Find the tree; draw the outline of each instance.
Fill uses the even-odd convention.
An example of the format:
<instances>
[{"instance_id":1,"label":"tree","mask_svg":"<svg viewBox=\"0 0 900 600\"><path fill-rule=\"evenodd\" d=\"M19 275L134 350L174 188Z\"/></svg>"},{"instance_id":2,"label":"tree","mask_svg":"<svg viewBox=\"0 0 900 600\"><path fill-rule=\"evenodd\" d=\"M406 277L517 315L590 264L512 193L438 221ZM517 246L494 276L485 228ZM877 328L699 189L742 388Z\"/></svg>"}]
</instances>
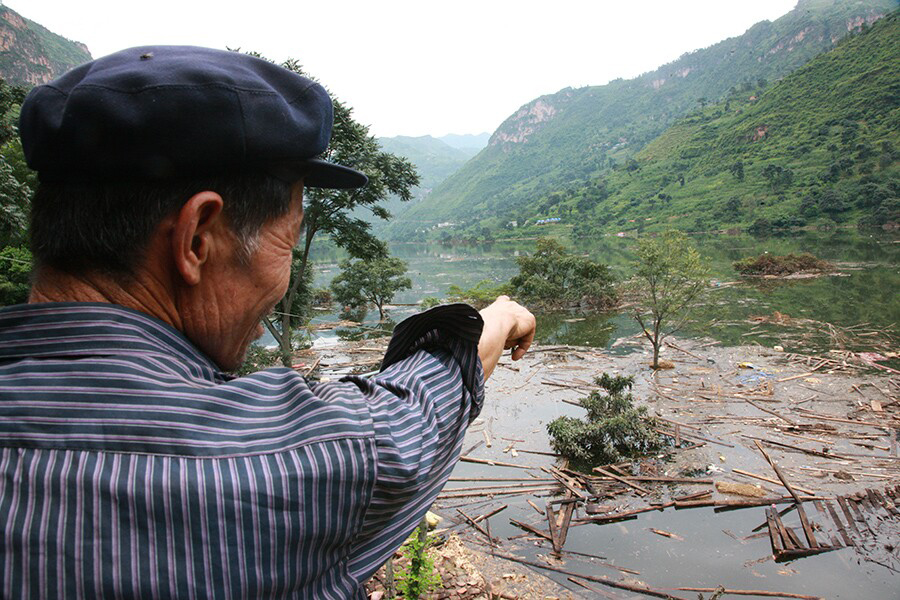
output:
<instances>
[{"instance_id":1,"label":"tree","mask_svg":"<svg viewBox=\"0 0 900 600\"><path fill-rule=\"evenodd\" d=\"M27 299L30 287L30 277L32 262L32 257L30 252L27 248L18 246L8 246L0 250L0 306L24 303Z\"/></svg>"},{"instance_id":2,"label":"tree","mask_svg":"<svg viewBox=\"0 0 900 600\"><path fill-rule=\"evenodd\" d=\"M770 164L762 169L761 174L768 181L772 188L773 192L783 188L791 183L793 179L793 172L788 168L773 164Z\"/></svg>"},{"instance_id":3,"label":"tree","mask_svg":"<svg viewBox=\"0 0 900 600\"><path fill-rule=\"evenodd\" d=\"M411 200L413 188L420 182L415 167L406 159L382 151L374 136L369 135L368 127L357 122L352 115L352 109L333 97L334 113L334 124L331 142L321 158L362 171L370 178L365 188L350 190L337 190L310 188L304 189L304 234L302 248L295 249L291 278L287 292L276 308L276 314L263 322L279 344L283 365L291 366L293 331L305 323L310 299L310 249L317 234L324 233L354 258L378 258L387 256L387 247L371 233L369 223L356 216L358 210L368 210L381 219L389 219L391 214L379 203L394 195L405 201ZM288 59L281 66L308 77L295 59Z\"/></svg>"},{"instance_id":4,"label":"tree","mask_svg":"<svg viewBox=\"0 0 900 600\"><path fill-rule=\"evenodd\" d=\"M369 302L378 308L381 321L385 318L384 304L389 303L398 291L411 288L413 282L406 276L407 264L400 259L393 257L381 257L372 260L342 261L340 265L342 272L333 279L331 286L335 300L346 307L353 309L365 308Z\"/></svg>"},{"instance_id":5,"label":"tree","mask_svg":"<svg viewBox=\"0 0 900 600\"><path fill-rule=\"evenodd\" d=\"M516 258L520 273L509 281L516 296L529 302L558 307L562 306L585 305L603 309L612 307L617 300L612 276L607 265L593 261L585 257L571 254L556 240L549 238L541 238L537 241L535 253L531 256L520 256Z\"/></svg>"},{"instance_id":6,"label":"tree","mask_svg":"<svg viewBox=\"0 0 900 600\"><path fill-rule=\"evenodd\" d=\"M638 243L636 273L626 290L634 303L633 315L653 348L653 369L659 368L659 352L663 339L681 329L687 319L691 308L707 285L708 272L699 254L682 232L670 231L656 238L644 238Z\"/></svg>"},{"instance_id":7,"label":"tree","mask_svg":"<svg viewBox=\"0 0 900 600\"><path fill-rule=\"evenodd\" d=\"M744 181L744 163L741 161L737 161L730 166L730 171L733 176L739 181Z\"/></svg>"}]
</instances>

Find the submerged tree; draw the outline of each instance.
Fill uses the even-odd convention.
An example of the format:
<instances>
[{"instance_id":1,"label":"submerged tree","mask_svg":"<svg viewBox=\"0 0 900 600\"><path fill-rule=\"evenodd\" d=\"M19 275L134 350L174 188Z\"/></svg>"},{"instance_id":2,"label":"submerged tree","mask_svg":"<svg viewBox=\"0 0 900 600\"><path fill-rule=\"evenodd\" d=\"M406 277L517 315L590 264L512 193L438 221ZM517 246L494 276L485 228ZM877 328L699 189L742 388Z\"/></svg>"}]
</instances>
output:
<instances>
[{"instance_id":1,"label":"submerged tree","mask_svg":"<svg viewBox=\"0 0 900 600\"><path fill-rule=\"evenodd\" d=\"M653 348L653 369L659 368L659 351L664 338L679 330L685 324L691 308L707 285L708 271L699 254L682 232L670 231L658 237L642 239L638 244L637 253L636 274L627 287L628 297L634 302L633 315Z\"/></svg>"},{"instance_id":2,"label":"submerged tree","mask_svg":"<svg viewBox=\"0 0 900 600\"><path fill-rule=\"evenodd\" d=\"M407 265L404 261L393 257L385 257L372 260L341 261L342 272L331 282L334 299L345 307L354 310L364 309L369 302L373 304L379 309L379 317L382 321L385 316L384 305L390 302L398 291L411 288L411 279L405 276Z\"/></svg>"},{"instance_id":3,"label":"submerged tree","mask_svg":"<svg viewBox=\"0 0 900 600\"><path fill-rule=\"evenodd\" d=\"M517 258L519 273L510 282L514 294L525 301L550 306L587 306L603 309L611 308L617 302L617 295L613 284L614 279L607 265L593 261L588 258L569 253L563 245L551 238L542 238L537 241L535 253L530 256L521 256Z\"/></svg>"}]
</instances>

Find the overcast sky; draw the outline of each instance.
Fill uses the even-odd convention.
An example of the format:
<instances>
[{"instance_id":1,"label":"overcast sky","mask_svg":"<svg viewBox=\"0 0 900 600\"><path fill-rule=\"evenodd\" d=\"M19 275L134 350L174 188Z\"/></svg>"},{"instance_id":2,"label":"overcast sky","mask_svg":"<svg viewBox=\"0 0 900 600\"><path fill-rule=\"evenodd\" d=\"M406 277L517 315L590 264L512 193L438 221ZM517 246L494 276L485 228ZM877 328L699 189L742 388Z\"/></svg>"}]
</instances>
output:
<instances>
[{"instance_id":1,"label":"overcast sky","mask_svg":"<svg viewBox=\"0 0 900 600\"><path fill-rule=\"evenodd\" d=\"M797 0L514 0L459 0L439 2L424 0L345 0L332 2L300 0L255 0L244 2L201 0L5 0L5 5L65 37L85 43L95 58L127 47L149 44L186 44L255 50L272 59L296 58L337 96L355 109L356 117L379 136L493 132L502 121L527 101L568 86L598 85L619 77L628 78L649 71L688 52L740 34L760 20L773 20L791 10Z\"/></svg>"}]
</instances>

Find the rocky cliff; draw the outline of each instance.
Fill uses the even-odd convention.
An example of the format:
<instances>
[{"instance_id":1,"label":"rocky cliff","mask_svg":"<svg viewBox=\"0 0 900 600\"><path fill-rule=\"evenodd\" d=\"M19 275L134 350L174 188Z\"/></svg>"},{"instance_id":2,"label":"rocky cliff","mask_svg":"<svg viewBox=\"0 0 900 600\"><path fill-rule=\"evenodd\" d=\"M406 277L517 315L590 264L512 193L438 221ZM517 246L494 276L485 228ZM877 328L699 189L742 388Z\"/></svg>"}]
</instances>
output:
<instances>
[{"instance_id":1,"label":"rocky cliff","mask_svg":"<svg viewBox=\"0 0 900 600\"><path fill-rule=\"evenodd\" d=\"M54 33L37 23L23 17L8 7L0 5L0 76L10 84L29 87L47 82L75 66L91 60L91 54L84 44L72 41Z\"/></svg>"}]
</instances>

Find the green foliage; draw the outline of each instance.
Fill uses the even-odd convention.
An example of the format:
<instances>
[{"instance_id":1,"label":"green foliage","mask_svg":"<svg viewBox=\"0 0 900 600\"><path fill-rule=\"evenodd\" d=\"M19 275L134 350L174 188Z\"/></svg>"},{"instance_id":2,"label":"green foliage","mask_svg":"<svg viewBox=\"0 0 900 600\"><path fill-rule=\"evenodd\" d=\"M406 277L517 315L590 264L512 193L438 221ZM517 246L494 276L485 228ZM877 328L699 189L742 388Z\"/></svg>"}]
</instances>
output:
<instances>
[{"instance_id":1,"label":"green foliage","mask_svg":"<svg viewBox=\"0 0 900 600\"><path fill-rule=\"evenodd\" d=\"M340 263L341 273L332 280L331 287L335 300L346 308L357 310L363 308L370 302L379 309L380 320L385 318L384 304L388 303L398 291L411 288L412 283L409 277L405 277L408 265L400 259L392 257L385 257L368 260L345 260Z\"/></svg>"},{"instance_id":2,"label":"green foliage","mask_svg":"<svg viewBox=\"0 0 900 600\"><path fill-rule=\"evenodd\" d=\"M423 298L420 304L421 308L426 310L442 304L441 299L435 297L430 296Z\"/></svg>"},{"instance_id":3,"label":"green foliage","mask_svg":"<svg viewBox=\"0 0 900 600\"><path fill-rule=\"evenodd\" d=\"M36 181L36 174L27 168L17 134L19 107L26 93L24 88L10 86L0 79L0 246L10 244L23 244L27 238L27 218L29 211L31 194Z\"/></svg>"},{"instance_id":4,"label":"green foliage","mask_svg":"<svg viewBox=\"0 0 900 600\"><path fill-rule=\"evenodd\" d=\"M546 307L558 307L581 306L603 309L609 309L617 303L617 297L613 277L607 265L595 262L586 257L574 255L568 252L565 247L552 238L542 238L537 241L534 255L517 257L519 272L510 282L514 293L517 297L529 303Z\"/></svg>"},{"instance_id":5,"label":"green foliage","mask_svg":"<svg viewBox=\"0 0 900 600\"><path fill-rule=\"evenodd\" d=\"M554 216L589 235L584 222L610 229L621 218L643 220L648 227L664 228L672 216L678 225L694 222L697 197L724 201L730 196L766 196L772 193L758 174L768 159L715 147L725 136L735 148L768 147L773 141L790 157L771 156L794 173L794 185L807 180L808 170L795 167L793 156L809 148L810 163L820 160L814 144L794 142L791 125L853 114L849 106L880 105L875 111L888 116L895 99L896 63L885 46L857 64L858 69L841 74L821 72L803 93L771 94L785 82L774 83L833 45L838 32L846 32L849 21L888 13L896 8L896 0L871 0L867 2L827 2L800 6L775 21L758 23L741 35L685 55L633 80L614 80L605 85L564 89L526 104L499 127L488 147L441 184L430 196L403 214L411 222L435 224L448 221L456 224L453 234L457 238L489 226L500 237L507 222ZM661 192L672 195L672 203L664 208L626 204L632 199L645 201ZM591 198L595 181L607 178L613 196L594 205ZM648 146L680 118L684 119L662 145ZM747 177L741 182L727 167L742 160ZM770 125L769 136L755 142L749 141L758 126ZM543 212L544 202L554 193L564 194L562 201ZM854 143L877 141L865 125ZM833 107L816 99L822 94L843 96ZM791 119L768 120L773 110L783 110ZM697 98L708 98L710 105L698 108ZM892 132L881 122L873 126L880 132ZM744 215L741 222L745 227L756 216ZM765 102L766 97L778 97L777 104ZM881 39L897 47L888 34ZM877 167L877 157L865 159Z\"/></svg>"},{"instance_id":6,"label":"green foliage","mask_svg":"<svg viewBox=\"0 0 900 600\"><path fill-rule=\"evenodd\" d=\"M460 287L456 285L450 285L448 289L448 298L450 302L464 302L480 309L494 302L498 296L512 294L512 289L509 283L498 284L486 279L477 283L474 287L464 290Z\"/></svg>"},{"instance_id":7,"label":"green foliage","mask_svg":"<svg viewBox=\"0 0 900 600\"><path fill-rule=\"evenodd\" d=\"M766 253L755 257L748 257L733 263L734 269L742 275L786 275L803 272L814 272L825 271L833 269L833 265L808 253L799 254L775 255Z\"/></svg>"},{"instance_id":8,"label":"green foliage","mask_svg":"<svg viewBox=\"0 0 900 600\"><path fill-rule=\"evenodd\" d=\"M27 248L20 246L8 246L0 250L0 306L23 303L27 300L30 287L30 277L32 266L32 255Z\"/></svg>"},{"instance_id":9,"label":"green foliage","mask_svg":"<svg viewBox=\"0 0 900 600\"><path fill-rule=\"evenodd\" d=\"M658 368L659 349L664 338L680 329L684 324L692 307L708 283L709 272L698 252L682 232L670 231L654 238L644 238L639 241L636 253L638 259L634 278L626 286L627 293L634 304L633 315L653 347L653 368Z\"/></svg>"},{"instance_id":10,"label":"green foliage","mask_svg":"<svg viewBox=\"0 0 900 600\"><path fill-rule=\"evenodd\" d=\"M769 183L774 191L782 189L790 184L793 179L793 173L790 169L774 164L768 164L762 169L761 174Z\"/></svg>"},{"instance_id":11,"label":"green foliage","mask_svg":"<svg viewBox=\"0 0 900 600\"><path fill-rule=\"evenodd\" d=\"M409 564L396 573L397 589L401 597L407 600L416 600L428 594L438 588L441 584L440 575L435 568L433 559L427 551L431 544L427 534L427 524L423 521L410 537L402 549L403 560Z\"/></svg>"},{"instance_id":12,"label":"green foliage","mask_svg":"<svg viewBox=\"0 0 900 600\"><path fill-rule=\"evenodd\" d=\"M641 164L641 176L636 178L617 172L609 175L607 185L615 192L595 210L610 215L610 224L621 221L626 229L636 229L641 221L651 229L692 227L699 216L713 229L735 227L760 232L787 227L848 221L876 225L900 221L896 198L900 198L900 166L895 148L900 142L896 72L900 59L900 15L892 14L879 20L868 32L851 36L843 43L760 92L729 96L727 112L723 102L682 118L635 156ZM673 198L669 204L633 203L633 199L645 200L664 192ZM665 178L683 170L687 178L683 187Z\"/></svg>"},{"instance_id":13,"label":"green foliage","mask_svg":"<svg viewBox=\"0 0 900 600\"><path fill-rule=\"evenodd\" d=\"M576 467L588 471L595 466L617 462L659 450L664 446L664 440L655 430L658 426L656 419L648 415L646 407L634 407L634 398L629 391L633 384L633 377L612 376L605 373L594 382L606 392L595 391L578 401L587 411L587 418L559 417L547 425L552 449L566 458Z\"/></svg>"}]
</instances>

